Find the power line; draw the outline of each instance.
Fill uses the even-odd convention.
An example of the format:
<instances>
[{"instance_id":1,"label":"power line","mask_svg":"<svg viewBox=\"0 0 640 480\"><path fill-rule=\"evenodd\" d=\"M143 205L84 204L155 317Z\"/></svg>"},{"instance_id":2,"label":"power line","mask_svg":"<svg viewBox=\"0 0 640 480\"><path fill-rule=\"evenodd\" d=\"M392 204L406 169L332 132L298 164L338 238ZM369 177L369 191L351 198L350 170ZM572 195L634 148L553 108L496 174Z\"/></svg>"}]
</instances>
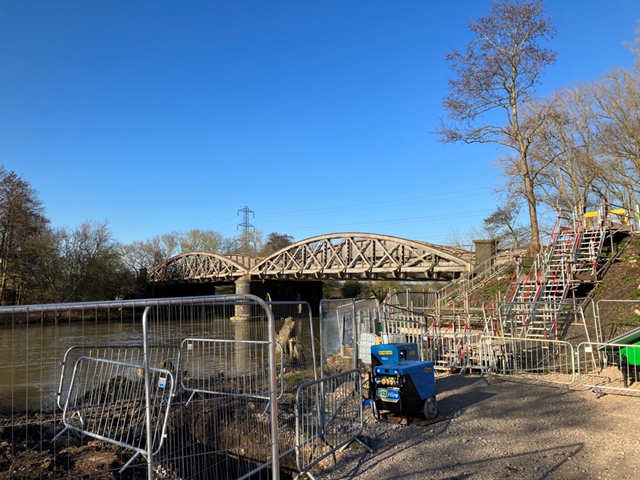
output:
<instances>
[{"instance_id":1,"label":"power line","mask_svg":"<svg viewBox=\"0 0 640 480\"><path fill-rule=\"evenodd\" d=\"M313 214L330 213L353 211L377 209L384 207L397 207L418 204L436 200L440 202L455 198L456 199L485 195L487 187L480 187L478 188L415 197L398 198L390 200L338 206L303 210L266 213L261 213L261 218L287 217L296 216L304 216ZM472 192L481 192L479 193L470 193Z\"/></svg>"},{"instance_id":2,"label":"power line","mask_svg":"<svg viewBox=\"0 0 640 480\"><path fill-rule=\"evenodd\" d=\"M491 210L480 210L476 211L468 211L457 213L448 213L414 217L404 217L392 219L376 220L361 222L337 223L321 225L317 225L297 226L293 228L282 227L281 229L288 232L296 232L312 230L321 230L334 229L338 227L371 226L376 225L397 225L411 223L418 221L436 220L445 218L450 219L456 219L471 218L488 214Z\"/></svg>"},{"instance_id":3,"label":"power line","mask_svg":"<svg viewBox=\"0 0 640 480\"><path fill-rule=\"evenodd\" d=\"M457 199L481 196L485 194L488 189L487 187L479 187L477 188L412 197L396 198L391 200L354 204L339 205L333 207L315 208L303 210L295 210L266 213L261 212L261 218L266 219L272 219L280 217L306 216L313 215L350 212L413 205L433 201L443 202L453 198ZM227 229L235 223L225 223L230 221L233 217L212 222L206 226L215 226L224 223L226 225L219 226L218 229ZM254 212L246 206L242 209L238 210L238 214L243 211L245 222L249 223L249 215L255 216ZM244 221L242 224L238 224L237 227L244 225Z\"/></svg>"}]
</instances>

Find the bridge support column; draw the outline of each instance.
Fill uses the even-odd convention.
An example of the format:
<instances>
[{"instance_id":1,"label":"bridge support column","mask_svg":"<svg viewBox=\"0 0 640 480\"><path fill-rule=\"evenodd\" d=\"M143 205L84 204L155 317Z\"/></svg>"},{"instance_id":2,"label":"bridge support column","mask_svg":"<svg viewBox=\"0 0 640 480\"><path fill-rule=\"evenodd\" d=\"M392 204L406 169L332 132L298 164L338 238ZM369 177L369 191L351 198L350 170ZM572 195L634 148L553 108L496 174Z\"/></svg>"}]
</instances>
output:
<instances>
[{"instance_id":1,"label":"bridge support column","mask_svg":"<svg viewBox=\"0 0 640 480\"><path fill-rule=\"evenodd\" d=\"M493 258L496 254L498 241L494 239L489 239L487 240L474 240L476 252L476 258L474 268L474 273L480 273L482 270L493 266Z\"/></svg>"},{"instance_id":2,"label":"bridge support column","mask_svg":"<svg viewBox=\"0 0 640 480\"><path fill-rule=\"evenodd\" d=\"M251 275L245 275L238 278L235 282L235 293L238 295L245 295L251 294ZM231 317L231 321L236 322L246 321L250 319L251 315L252 305L235 305L235 313L233 317Z\"/></svg>"}]
</instances>

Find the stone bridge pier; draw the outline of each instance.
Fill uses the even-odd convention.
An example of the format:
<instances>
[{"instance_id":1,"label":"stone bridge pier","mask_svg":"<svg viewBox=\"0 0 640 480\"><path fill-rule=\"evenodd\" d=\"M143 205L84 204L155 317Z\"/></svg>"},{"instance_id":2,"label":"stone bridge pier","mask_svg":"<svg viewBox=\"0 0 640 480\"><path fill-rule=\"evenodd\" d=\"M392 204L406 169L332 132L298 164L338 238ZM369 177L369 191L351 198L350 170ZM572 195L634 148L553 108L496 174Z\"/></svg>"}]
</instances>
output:
<instances>
[{"instance_id":1,"label":"stone bridge pier","mask_svg":"<svg viewBox=\"0 0 640 480\"><path fill-rule=\"evenodd\" d=\"M235 280L235 293L238 295L245 295L252 294L251 289L251 275L244 275ZM235 322L248 321L251 317L251 313L252 305L235 305L235 313L231 320Z\"/></svg>"}]
</instances>

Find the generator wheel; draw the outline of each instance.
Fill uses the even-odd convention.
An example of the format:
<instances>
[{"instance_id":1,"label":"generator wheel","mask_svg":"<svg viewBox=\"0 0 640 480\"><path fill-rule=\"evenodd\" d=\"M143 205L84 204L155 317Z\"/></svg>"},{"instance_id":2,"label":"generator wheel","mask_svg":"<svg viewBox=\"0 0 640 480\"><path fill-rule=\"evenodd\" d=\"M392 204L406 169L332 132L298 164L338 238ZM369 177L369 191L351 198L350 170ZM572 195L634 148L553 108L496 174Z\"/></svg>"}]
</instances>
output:
<instances>
[{"instance_id":1,"label":"generator wheel","mask_svg":"<svg viewBox=\"0 0 640 480\"><path fill-rule=\"evenodd\" d=\"M424 414L427 419L434 419L438 415L438 411L437 402L435 397L430 397L425 401L424 408Z\"/></svg>"}]
</instances>

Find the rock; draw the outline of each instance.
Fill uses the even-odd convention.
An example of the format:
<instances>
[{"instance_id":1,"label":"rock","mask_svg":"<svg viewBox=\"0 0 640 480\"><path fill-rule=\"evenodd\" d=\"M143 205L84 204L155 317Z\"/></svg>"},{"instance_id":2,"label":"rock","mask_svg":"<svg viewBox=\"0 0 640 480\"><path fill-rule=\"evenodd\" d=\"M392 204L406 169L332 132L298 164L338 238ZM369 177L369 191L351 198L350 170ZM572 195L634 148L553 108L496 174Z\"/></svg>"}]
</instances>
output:
<instances>
[{"instance_id":1,"label":"rock","mask_svg":"<svg viewBox=\"0 0 640 480\"><path fill-rule=\"evenodd\" d=\"M119 464L119 459L117 455L111 452L93 452L82 459L80 462L83 471L88 473L93 472L108 470Z\"/></svg>"}]
</instances>

